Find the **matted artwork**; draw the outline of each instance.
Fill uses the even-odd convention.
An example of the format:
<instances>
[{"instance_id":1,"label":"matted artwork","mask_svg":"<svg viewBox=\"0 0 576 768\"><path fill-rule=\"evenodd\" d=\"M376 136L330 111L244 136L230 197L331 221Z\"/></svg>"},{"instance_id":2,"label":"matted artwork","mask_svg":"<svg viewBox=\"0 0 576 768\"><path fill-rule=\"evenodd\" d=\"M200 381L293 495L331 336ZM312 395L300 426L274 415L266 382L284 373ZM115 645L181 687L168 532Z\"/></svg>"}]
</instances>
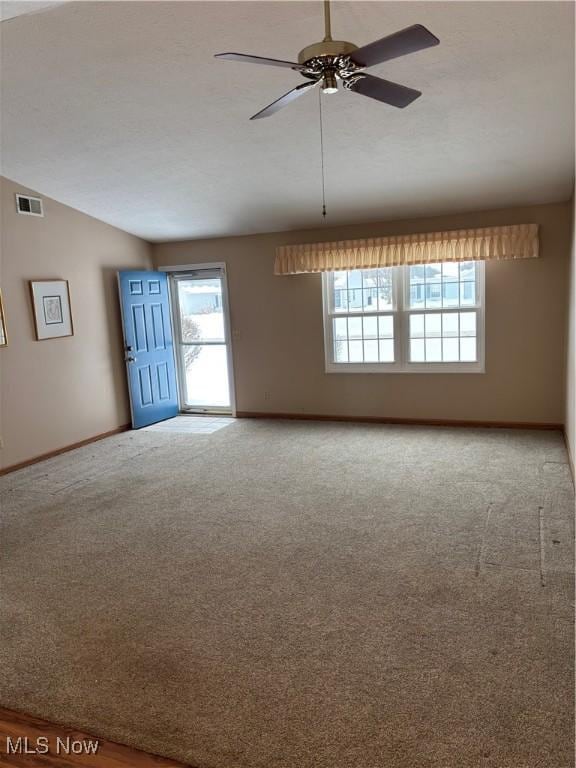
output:
<instances>
[{"instance_id":1,"label":"matted artwork","mask_svg":"<svg viewBox=\"0 0 576 768\"><path fill-rule=\"evenodd\" d=\"M71 313L68 281L62 280L40 280L30 282L33 305L37 339L42 340L73 335L73 329Z\"/></svg>"},{"instance_id":2,"label":"matted artwork","mask_svg":"<svg viewBox=\"0 0 576 768\"><path fill-rule=\"evenodd\" d=\"M1 291L0 294L0 347L7 346L8 340L5 319L2 298Z\"/></svg>"}]
</instances>

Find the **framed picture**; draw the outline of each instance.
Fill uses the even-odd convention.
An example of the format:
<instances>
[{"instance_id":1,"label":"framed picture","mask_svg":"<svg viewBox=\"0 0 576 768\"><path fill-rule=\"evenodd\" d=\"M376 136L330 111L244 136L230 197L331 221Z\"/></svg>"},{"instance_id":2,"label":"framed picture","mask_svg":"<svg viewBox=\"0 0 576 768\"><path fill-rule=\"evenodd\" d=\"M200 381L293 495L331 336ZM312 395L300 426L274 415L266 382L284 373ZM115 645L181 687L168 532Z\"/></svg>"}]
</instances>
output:
<instances>
[{"instance_id":1,"label":"framed picture","mask_svg":"<svg viewBox=\"0 0 576 768\"><path fill-rule=\"evenodd\" d=\"M43 340L69 336L73 336L73 330L68 281L62 280L39 280L30 282L30 286L32 298L37 340Z\"/></svg>"},{"instance_id":2,"label":"framed picture","mask_svg":"<svg viewBox=\"0 0 576 768\"><path fill-rule=\"evenodd\" d=\"M8 340L5 319L2 298L1 291L0 294L0 347L7 346Z\"/></svg>"}]
</instances>

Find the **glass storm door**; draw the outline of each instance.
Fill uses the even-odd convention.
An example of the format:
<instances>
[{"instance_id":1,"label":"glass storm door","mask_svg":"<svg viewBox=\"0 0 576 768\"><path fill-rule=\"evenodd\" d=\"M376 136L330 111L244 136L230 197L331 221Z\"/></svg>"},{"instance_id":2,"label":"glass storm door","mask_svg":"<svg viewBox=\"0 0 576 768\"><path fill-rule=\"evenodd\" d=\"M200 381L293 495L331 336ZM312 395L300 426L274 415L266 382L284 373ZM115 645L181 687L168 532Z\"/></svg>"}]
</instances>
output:
<instances>
[{"instance_id":1,"label":"glass storm door","mask_svg":"<svg viewBox=\"0 0 576 768\"><path fill-rule=\"evenodd\" d=\"M178 273L172 275L174 315L177 338L177 358L179 373L182 410L202 412L232 412L229 340L225 278L222 268L197 270L192 272Z\"/></svg>"}]
</instances>

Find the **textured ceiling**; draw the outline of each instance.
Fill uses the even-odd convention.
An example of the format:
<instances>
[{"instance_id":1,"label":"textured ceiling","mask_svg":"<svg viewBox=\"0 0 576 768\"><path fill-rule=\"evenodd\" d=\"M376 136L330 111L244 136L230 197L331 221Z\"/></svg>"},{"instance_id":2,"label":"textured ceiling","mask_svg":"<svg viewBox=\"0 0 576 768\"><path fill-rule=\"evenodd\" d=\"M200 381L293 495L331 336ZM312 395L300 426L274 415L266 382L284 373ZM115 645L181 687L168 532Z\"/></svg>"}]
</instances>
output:
<instances>
[{"instance_id":1,"label":"textured ceiling","mask_svg":"<svg viewBox=\"0 0 576 768\"><path fill-rule=\"evenodd\" d=\"M0 21L4 21L26 14L42 12L52 9L68 0L2 0L0 3Z\"/></svg>"},{"instance_id":2,"label":"textured ceiling","mask_svg":"<svg viewBox=\"0 0 576 768\"><path fill-rule=\"evenodd\" d=\"M19 16L2 24L2 174L125 230L154 241L317 226L320 219L321 199L317 93L308 94L270 119L249 123L249 116L301 81L301 76L289 70L213 60L213 53L230 50L293 59L302 47L323 37L321 2L261 2L70 2L42 13ZM361 45L418 21L440 38L440 46L375 67L373 73L422 90L423 96L403 111L346 91L324 98L328 222L338 224L562 200L570 196L573 177L574 119L574 5L569 2L335 2L333 12L333 35Z\"/></svg>"}]
</instances>

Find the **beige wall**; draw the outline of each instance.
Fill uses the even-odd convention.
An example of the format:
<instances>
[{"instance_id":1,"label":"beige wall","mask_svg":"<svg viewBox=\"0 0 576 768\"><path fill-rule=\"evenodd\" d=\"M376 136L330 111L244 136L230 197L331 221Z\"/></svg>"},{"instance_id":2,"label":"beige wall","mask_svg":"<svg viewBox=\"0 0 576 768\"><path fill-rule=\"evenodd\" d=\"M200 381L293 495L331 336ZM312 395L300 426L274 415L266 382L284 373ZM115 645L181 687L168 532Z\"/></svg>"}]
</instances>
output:
<instances>
[{"instance_id":1,"label":"beige wall","mask_svg":"<svg viewBox=\"0 0 576 768\"><path fill-rule=\"evenodd\" d=\"M228 268L237 406L239 411L438 419L562 423L564 419L565 348L570 226L570 207L568 203L399 222L154 245L153 256L156 266L224 261ZM486 273L486 374L325 374L324 367L321 279L319 275L273 276L274 248L279 244L443 229L532 222L541 224L541 259L487 263Z\"/></svg>"},{"instance_id":2,"label":"beige wall","mask_svg":"<svg viewBox=\"0 0 576 768\"><path fill-rule=\"evenodd\" d=\"M147 268L150 264L150 246L141 240L43 196L45 218L16 214L14 193L19 192L38 194L2 178L0 285L3 294L9 342L8 346L0 349L0 434L4 442L0 454L0 468L8 466L113 429L130 421L122 351L121 332L115 274L118 269ZM69 281L74 329L73 337L36 342L28 281L40 278L61 278Z\"/></svg>"},{"instance_id":3,"label":"beige wall","mask_svg":"<svg viewBox=\"0 0 576 768\"><path fill-rule=\"evenodd\" d=\"M36 193L2 179L0 276L9 338L9 347L0 348L0 467L6 467L113 429L129 421L115 271L150 267L151 251L156 266L226 261L228 270L238 411L279 413L560 423L565 419L574 457L574 312L576 308L573 266L571 288L572 304L567 378L564 352L565 344L572 203L401 222L164 244L154 246L45 197L45 218L21 216L15 212L14 192ZM273 276L274 246L282 243L533 221L541 225L541 259L486 264L486 374L325 374L324 369L320 276ZM36 342L27 281L37 278L69 279L75 333L74 337Z\"/></svg>"},{"instance_id":4,"label":"beige wall","mask_svg":"<svg viewBox=\"0 0 576 768\"><path fill-rule=\"evenodd\" d=\"M566 401L565 424L567 442L573 469L576 461L576 195L572 201L572 226L571 259L569 294L568 327L567 352Z\"/></svg>"}]
</instances>

